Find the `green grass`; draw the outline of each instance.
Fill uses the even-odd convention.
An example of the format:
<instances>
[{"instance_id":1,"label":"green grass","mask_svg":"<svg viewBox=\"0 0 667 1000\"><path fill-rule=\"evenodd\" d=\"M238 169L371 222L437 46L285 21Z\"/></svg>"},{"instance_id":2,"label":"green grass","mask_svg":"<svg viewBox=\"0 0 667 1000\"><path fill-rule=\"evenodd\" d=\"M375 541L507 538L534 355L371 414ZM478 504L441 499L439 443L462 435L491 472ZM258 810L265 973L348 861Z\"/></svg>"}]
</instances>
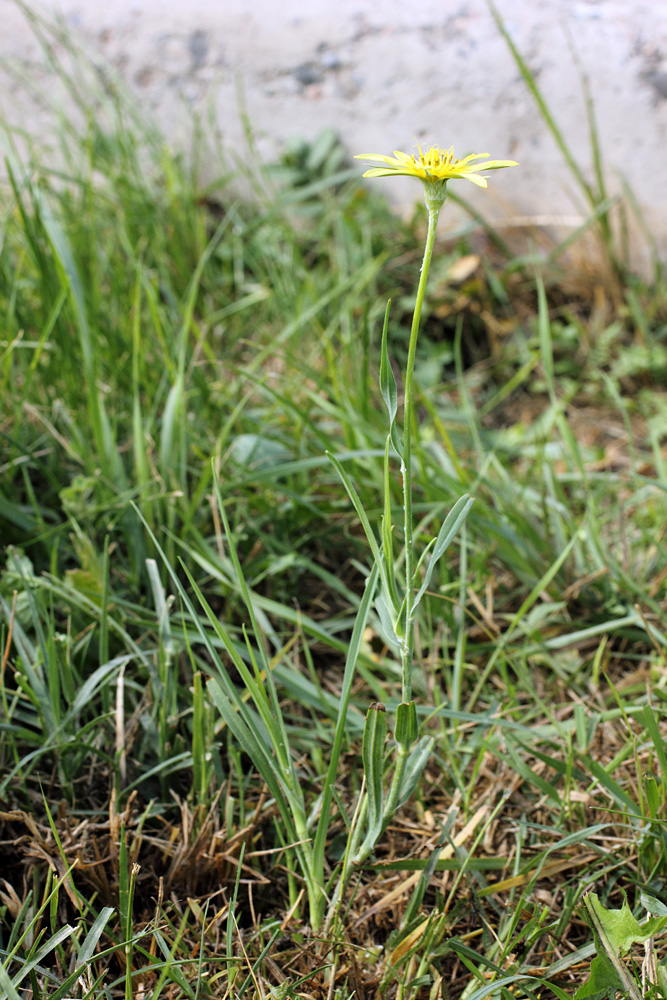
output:
<instances>
[{"instance_id":1,"label":"green grass","mask_svg":"<svg viewBox=\"0 0 667 1000\"><path fill-rule=\"evenodd\" d=\"M220 156L218 179L201 188L196 161L174 152L115 88L95 116L81 97L82 127L62 126L55 155L9 136L8 182L0 190L0 533L0 996L67 997L333 995L422 997L542 994L546 983L570 997L587 978L594 947L580 898L593 887L606 907L619 907L625 893L638 919L664 906L667 695L665 604L667 472L664 452L665 286L657 258L650 283L628 271L619 217L633 202L609 205L598 151L585 237L601 246L599 270L573 280L578 243L556 246L532 233L508 245L479 218L448 236L446 208L434 259L415 371L414 516L422 542L436 535L459 496L475 496L466 524L434 571L419 613L413 682L420 725L435 745L409 801L383 829L380 795L358 810L364 770L382 788L384 720L365 717L371 702L383 702L392 720L401 697L401 664L364 586L374 564L356 512L327 451L347 473L371 526L379 525L385 504L400 525L401 477L383 474L387 423L378 382L383 317L389 297L388 351L401 385L425 223L421 209L403 225L348 164L332 135L291 147L280 164L260 168L252 152L240 166ZM311 934L308 902L308 846L333 906L321 933ZM382 831L373 855L355 864L350 847L363 821ZM94 87L77 53L68 82L78 95ZM451 269L473 254L481 259L462 280ZM254 194L241 197L233 179L240 169Z\"/></svg>"}]
</instances>

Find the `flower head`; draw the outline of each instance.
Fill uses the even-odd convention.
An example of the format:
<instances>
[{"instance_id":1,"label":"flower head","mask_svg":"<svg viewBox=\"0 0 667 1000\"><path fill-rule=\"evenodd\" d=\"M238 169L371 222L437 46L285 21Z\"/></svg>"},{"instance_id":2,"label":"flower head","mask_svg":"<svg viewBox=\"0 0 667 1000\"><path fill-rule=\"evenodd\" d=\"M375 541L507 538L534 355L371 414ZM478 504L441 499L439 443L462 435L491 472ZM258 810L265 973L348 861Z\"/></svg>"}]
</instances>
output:
<instances>
[{"instance_id":1,"label":"flower head","mask_svg":"<svg viewBox=\"0 0 667 1000\"><path fill-rule=\"evenodd\" d=\"M451 179L466 179L483 188L487 187L486 177L479 175L479 171L503 168L518 165L515 161L503 160L488 160L484 163L473 162L488 157L488 153L468 155L462 159L455 159L453 147L446 151L434 146L425 152L417 145L418 155L395 151L393 157L376 154L358 154L355 158L379 161L386 165L382 167L375 167L366 171L363 177L376 177L397 175L414 176L426 182L446 182Z\"/></svg>"}]
</instances>

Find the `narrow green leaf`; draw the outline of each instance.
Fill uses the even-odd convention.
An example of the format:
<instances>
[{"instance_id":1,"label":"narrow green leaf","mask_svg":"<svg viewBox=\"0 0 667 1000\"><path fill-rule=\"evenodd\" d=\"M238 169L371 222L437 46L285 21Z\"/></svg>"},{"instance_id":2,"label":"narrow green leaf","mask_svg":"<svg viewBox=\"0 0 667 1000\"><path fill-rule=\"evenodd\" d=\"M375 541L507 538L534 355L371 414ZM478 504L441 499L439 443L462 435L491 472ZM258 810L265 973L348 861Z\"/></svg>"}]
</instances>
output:
<instances>
[{"instance_id":1,"label":"narrow green leaf","mask_svg":"<svg viewBox=\"0 0 667 1000\"><path fill-rule=\"evenodd\" d=\"M343 483L353 505L358 515L372 551L374 559L379 567L383 567L382 555L378 545L377 539L368 519L367 515L360 498L350 478L342 465L336 456L327 450L326 455L336 470Z\"/></svg>"},{"instance_id":2,"label":"narrow green leaf","mask_svg":"<svg viewBox=\"0 0 667 1000\"><path fill-rule=\"evenodd\" d=\"M292 811L284 793L290 794L290 789L285 786L283 776L274 759L268 752L262 741L257 738L251 727L246 724L227 697L218 679L211 677L207 686L210 694L223 719L242 749L249 757L267 785L288 828L289 840L296 840L297 836L292 821Z\"/></svg>"},{"instance_id":3,"label":"narrow green leaf","mask_svg":"<svg viewBox=\"0 0 667 1000\"><path fill-rule=\"evenodd\" d=\"M589 756L581 754L579 759L582 764L618 804L622 808L627 811L629 816L636 820L643 819L640 809L636 801L629 795L625 791L600 763Z\"/></svg>"},{"instance_id":4,"label":"narrow green leaf","mask_svg":"<svg viewBox=\"0 0 667 1000\"><path fill-rule=\"evenodd\" d=\"M339 709L334 740L331 752L325 785L323 791L319 817L313 847L313 869L317 877L324 881L324 849L330 826L331 803L338 773L338 767L345 731L347 714L356 667L357 660L369 611L377 585L378 567L375 566L366 582L365 589L355 622L348 649L341 688Z\"/></svg>"},{"instance_id":5,"label":"narrow green leaf","mask_svg":"<svg viewBox=\"0 0 667 1000\"><path fill-rule=\"evenodd\" d=\"M167 483L171 485L173 478L177 481L182 481L179 474L180 455L179 438L184 422L184 376L179 372L174 383L169 391L162 419L159 454L160 454L160 470Z\"/></svg>"},{"instance_id":6,"label":"narrow green leaf","mask_svg":"<svg viewBox=\"0 0 667 1000\"><path fill-rule=\"evenodd\" d=\"M15 987L21 983L37 966L41 965L43 959L52 952L69 937L74 933L74 929L71 925L66 924L51 937L46 940L32 956L22 965L20 969L13 978L12 982Z\"/></svg>"},{"instance_id":7,"label":"narrow green leaf","mask_svg":"<svg viewBox=\"0 0 667 1000\"><path fill-rule=\"evenodd\" d=\"M483 1000L492 995L503 996L501 989L516 983L529 983L531 982L540 983L544 981L534 976L522 974L501 977L490 981L485 985L475 990L467 996L467 1000ZM548 982L544 984L554 992L558 991L559 1000L570 1000L568 994ZM533 996L533 994L526 991L528 996Z\"/></svg>"},{"instance_id":8,"label":"narrow green leaf","mask_svg":"<svg viewBox=\"0 0 667 1000\"><path fill-rule=\"evenodd\" d=\"M77 960L82 965L90 961L94 954L106 925L114 913L114 907L103 907L92 925L78 951Z\"/></svg>"},{"instance_id":9,"label":"narrow green leaf","mask_svg":"<svg viewBox=\"0 0 667 1000\"><path fill-rule=\"evenodd\" d=\"M397 411L397 388L395 379L388 354L387 336L389 315L391 300L388 300L385 312L382 335L381 350L380 377L380 384L381 392L387 408L390 420L393 424Z\"/></svg>"},{"instance_id":10,"label":"narrow green leaf","mask_svg":"<svg viewBox=\"0 0 667 1000\"><path fill-rule=\"evenodd\" d=\"M389 313L391 300L388 300L386 308L382 334L380 368L380 388L389 416L389 433L388 438L398 456L402 458L403 450L396 424L397 406L397 388L395 378L389 357L387 340Z\"/></svg>"},{"instance_id":11,"label":"narrow green leaf","mask_svg":"<svg viewBox=\"0 0 667 1000\"><path fill-rule=\"evenodd\" d=\"M225 693L229 703L234 705L236 712L243 720L247 728L265 737L276 751L281 747L287 748L287 741L283 737L280 723L282 719L275 718L262 682L258 681L239 653L229 634L211 608L187 567L184 565L184 570L202 608L215 633L222 642L226 651L237 669L259 715L251 715L247 706L229 677L214 648L207 637L207 646L214 650L214 661L218 667L218 673L215 680ZM280 753L280 759L284 759L284 753ZM271 669L267 663L267 674Z\"/></svg>"},{"instance_id":12,"label":"narrow green leaf","mask_svg":"<svg viewBox=\"0 0 667 1000\"><path fill-rule=\"evenodd\" d=\"M389 438L386 439L383 472L384 476L384 489L383 514L381 527L382 549L384 559L385 575L385 585L388 589L388 605L396 609L400 603L395 577L395 571L393 549L392 504L391 474L389 448Z\"/></svg>"},{"instance_id":13,"label":"narrow green leaf","mask_svg":"<svg viewBox=\"0 0 667 1000\"><path fill-rule=\"evenodd\" d=\"M159 929L154 931L154 936L165 960L160 977L156 986L153 996L158 996L164 982L167 978L176 985L189 1000L197 1000L197 995L184 975L176 958L182 938L185 932L188 918L188 910L183 915L177 934L170 948Z\"/></svg>"},{"instance_id":14,"label":"narrow green leaf","mask_svg":"<svg viewBox=\"0 0 667 1000\"><path fill-rule=\"evenodd\" d=\"M205 707L201 672L197 671L193 678L193 718L192 741L193 773L193 786L196 798L203 804L206 800L206 794L208 783L207 779L208 771L206 760L205 715Z\"/></svg>"},{"instance_id":15,"label":"narrow green leaf","mask_svg":"<svg viewBox=\"0 0 667 1000\"><path fill-rule=\"evenodd\" d=\"M644 724L653 744L654 749L659 761L662 778L663 790L667 784L667 755L665 748L664 736L660 731L656 717L655 710L649 705L645 705L643 711L643 718Z\"/></svg>"},{"instance_id":16,"label":"narrow green leaf","mask_svg":"<svg viewBox=\"0 0 667 1000\"><path fill-rule=\"evenodd\" d=\"M2 991L0 994L0 1000L23 1000L23 999L14 986L3 964L0 964L0 988Z\"/></svg>"},{"instance_id":17,"label":"narrow green leaf","mask_svg":"<svg viewBox=\"0 0 667 1000\"><path fill-rule=\"evenodd\" d=\"M385 744L387 733L386 707L380 702L372 704L367 712L362 751L362 757L366 781L368 830L365 840L365 845L374 845L382 832L384 788L383 784Z\"/></svg>"},{"instance_id":18,"label":"narrow green leaf","mask_svg":"<svg viewBox=\"0 0 667 1000\"><path fill-rule=\"evenodd\" d=\"M423 736L411 751L398 794L397 809L411 798L421 777L422 773L432 754L435 742L433 738L428 736Z\"/></svg>"},{"instance_id":19,"label":"narrow green leaf","mask_svg":"<svg viewBox=\"0 0 667 1000\"><path fill-rule=\"evenodd\" d=\"M389 568L379 547L378 542L360 498L354 486L342 465L336 456L327 450L326 455L334 466L344 485L359 517L375 561L380 571L384 593L393 607L394 621L398 616L396 588L393 578L393 565Z\"/></svg>"},{"instance_id":20,"label":"narrow green leaf","mask_svg":"<svg viewBox=\"0 0 667 1000\"><path fill-rule=\"evenodd\" d=\"M464 494L451 509L441 527L430 555L430 559L421 586L416 595L414 602L415 608L421 600L429 585L434 570L439 559L444 554L466 519L475 501L473 497ZM415 578L415 585L419 581Z\"/></svg>"},{"instance_id":21,"label":"narrow green leaf","mask_svg":"<svg viewBox=\"0 0 667 1000\"><path fill-rule=\"evenodd\" d=\"M272 672L264 648L264 635L260 627L253 599L243 572L221 494L218 474L214 471L214 483L218 508L225 532L230 555L238 583L250 621L256 645L256 654L259 660L272 710L264 715L265 723L273 734L274 749L285 772L290 771L291 788L295 789L300 788L289 747L289 740L279 699L276 691ZM264 690L259 681L254 690L263 698Z\"/></svg>"},{"instance_id":22,"label":"narrow green leaf","mask_svg":"<svg viewBox=\"0 0 667 1000\"><path fill-rule=\"evenodd\" d=\"M400 638L399 634L400 622L400 616L394 618L389 608L388 602L384 590L379 594L375 603L378 616L379 616L383 639L387 642L388 646L397 654L400 650Z\"/></svg>"}]
</instances>

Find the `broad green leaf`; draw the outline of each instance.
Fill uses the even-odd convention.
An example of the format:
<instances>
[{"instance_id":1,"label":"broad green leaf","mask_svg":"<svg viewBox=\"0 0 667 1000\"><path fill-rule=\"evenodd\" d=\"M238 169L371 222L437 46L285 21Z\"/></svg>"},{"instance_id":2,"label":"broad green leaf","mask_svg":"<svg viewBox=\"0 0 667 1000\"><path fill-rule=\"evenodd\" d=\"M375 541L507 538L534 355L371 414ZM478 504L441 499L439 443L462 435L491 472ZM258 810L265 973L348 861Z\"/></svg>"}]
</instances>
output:
<instances>
[{"instance_id":1,"label":"broad green leaf","mask_svg":"<svg viewBox=\"0 0 667 1000\"><path fill-rule=\"evenodd\" d=\"M616 994L623 991L623 986L614 966L600 945L598 953L591 963L589 978L574 994L574 1000L583 1000L590 997L609 997L609 1000L615 1000Z\"/></svg>"},{"instance_id":2,"label":"broad green leaf","mask_svg":"<svg viewBox=\"0 0 667 1000\"><path fill-rule=\"evenodd\" d=\"M398 745L406 748L406 750L417 740L419 732L415 701L407 703L402 702L397 706L395 732L395 738Z\"/></svg>"},{"instance_id":3,"label":"broad green leaf","mask_svg":"<svg viewBox=\"0 0 667 1000\"><path fill-rule=\"evenodd\" d=\"M608 997L613 1000L618 992L633 1000L640 1000L641 988L620 958L634 944L643 943L667 923L667 917L650 918L644 925L639 925L625 899L621 909L605 909L596 893L589 893L583 900L596 942L597 955L591 964L590 975L587 981L575 994L575 1000L583 1000L588 997Z\"/></svg>"},{"instance_id":4,"label":"broad green leaf","mask_svg":"<svg viewBox=\"0 0 667 1000\"><path fill-rule=\"evenodd\" d=\"M600 903L599 898L594 892L587 897L588 902L598 918L610 944L616 955L625 955L633 944L642 944L667 924L667 915L658 917L651 917L641 926L633 915L626 898L621 909L607 909Z\"/></svg>"}]
</instances>

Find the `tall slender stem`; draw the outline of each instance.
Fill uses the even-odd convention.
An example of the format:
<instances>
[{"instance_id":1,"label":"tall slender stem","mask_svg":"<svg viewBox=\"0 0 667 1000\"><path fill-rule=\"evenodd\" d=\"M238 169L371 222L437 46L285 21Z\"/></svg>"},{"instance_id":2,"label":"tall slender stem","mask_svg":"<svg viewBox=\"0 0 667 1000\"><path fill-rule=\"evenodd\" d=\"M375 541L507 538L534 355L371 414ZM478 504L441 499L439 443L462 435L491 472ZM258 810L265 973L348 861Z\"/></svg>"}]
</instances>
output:
<instances>
[{"instance_id":1,"label":"tall slender stem","mask_svg":"<svg viewBox=\"0 0 667 1000\"><path fill-rule=\"evenodd\" d=\"M410 702L412 695L412 670L414 655L414 620L415 616L414 595L414 580L415 562L412 499L412 437L413 415L413 377L417 343L422 308L434 244L439 212L445 197L437 204L430 203L427 197L428 217L428 230L411 329L404 385L403 434L403 454L401 467L403 490L405 560L405 609L403 642L401 651L402 667L402 702Z\"/></svg>"}]
</instances>

